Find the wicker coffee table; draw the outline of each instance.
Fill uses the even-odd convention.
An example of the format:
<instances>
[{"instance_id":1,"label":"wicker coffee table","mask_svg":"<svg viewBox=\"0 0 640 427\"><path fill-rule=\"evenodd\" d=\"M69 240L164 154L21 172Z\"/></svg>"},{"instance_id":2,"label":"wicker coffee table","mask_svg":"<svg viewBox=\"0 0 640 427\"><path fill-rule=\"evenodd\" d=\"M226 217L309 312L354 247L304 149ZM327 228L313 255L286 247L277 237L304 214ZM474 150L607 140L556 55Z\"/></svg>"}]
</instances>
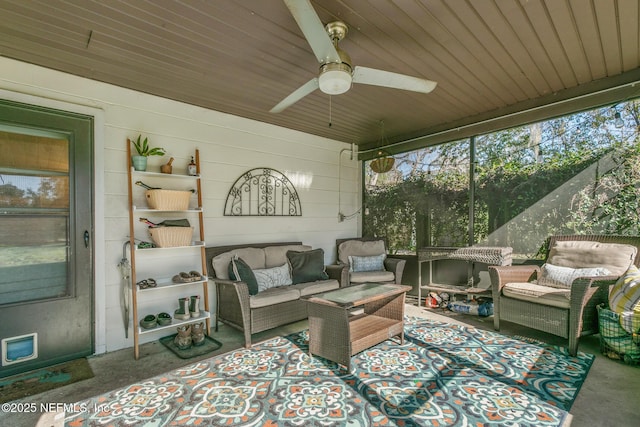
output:
<instances>
[{"instance_id":1,"label":"wicker coffee table","mask_svg":"<svg viewBox=\"0 0 640 427\"><path fill-rule=\"evenodd\" d=\"M351 356L394 336L399 336L402 344L404 341L404 305L406 292L413 289L409 286L389 284L366 283L308 297L309 341L309 355L317 355L345 366L351 371Z\"/></svg>"}]
</instances>

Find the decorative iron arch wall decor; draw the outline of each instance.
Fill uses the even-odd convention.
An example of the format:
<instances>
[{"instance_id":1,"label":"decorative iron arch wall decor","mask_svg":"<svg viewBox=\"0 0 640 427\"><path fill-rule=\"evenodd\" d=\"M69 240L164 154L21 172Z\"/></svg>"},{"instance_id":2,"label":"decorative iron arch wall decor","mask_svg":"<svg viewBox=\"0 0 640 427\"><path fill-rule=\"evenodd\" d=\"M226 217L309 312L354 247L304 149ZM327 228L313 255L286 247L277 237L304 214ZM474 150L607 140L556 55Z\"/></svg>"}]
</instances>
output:
<instances>
[{"instance_id":1,"label":"decorative iron arch wall decor","mask_svg":"<svg viewBox=\"0 0 640 427\"><path fill-rule=\"evenodd\" d=\"M225 203L224 216L301 216L301 206L297 192L291 181L283 174L276 170L262 167L249 170L236 180L229 192Z\"/></svg>"}]
</instances>

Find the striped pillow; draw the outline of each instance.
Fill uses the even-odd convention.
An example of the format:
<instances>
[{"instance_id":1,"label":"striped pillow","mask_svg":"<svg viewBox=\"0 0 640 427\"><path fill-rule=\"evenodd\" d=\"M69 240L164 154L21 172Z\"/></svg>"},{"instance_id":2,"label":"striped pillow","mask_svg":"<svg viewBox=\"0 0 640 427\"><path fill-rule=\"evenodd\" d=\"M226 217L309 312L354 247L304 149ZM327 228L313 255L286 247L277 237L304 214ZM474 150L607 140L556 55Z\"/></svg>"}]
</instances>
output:
<instances>
[{"instance_id":1,"label":"striped pillow","mask_svg":"<svg viewBox=\"0 0 640 427\"><path fill-rule=\"evenodd\" d=\"M610 309L620 315L620 324L628 333L636 333L640 328L640 271L636 266L632 264L624 275L620 277L609 293L609 303Z\"/></svg>"}]
</instances>

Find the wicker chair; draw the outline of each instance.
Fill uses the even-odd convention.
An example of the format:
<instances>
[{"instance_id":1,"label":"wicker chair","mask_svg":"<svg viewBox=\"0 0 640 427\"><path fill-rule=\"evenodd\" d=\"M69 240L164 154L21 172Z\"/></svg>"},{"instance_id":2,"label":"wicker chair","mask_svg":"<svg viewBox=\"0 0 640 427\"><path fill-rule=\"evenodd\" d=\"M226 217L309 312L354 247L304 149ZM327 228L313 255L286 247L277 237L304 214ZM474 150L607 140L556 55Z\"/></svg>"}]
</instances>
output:
<instances>
[{"instance_id":1,"label":"wicker chair","mask_svg":"<svg viewBox=\"0 0 640 427\"><path fill-rule=\"evenodd\" d=\"M615 283L620 275L615 275L577 278L571 283L568 309L534 302L530 299L519 299L504 295L503 289L506 284L526 282L540 277L541 268L534 265L519 265L515 266L488 266L492 284L492 293L494 304L494 328L499 331L501 319L568 339L568 350L571 355L577 355L579 336L598 333L598 322L596 306L603 302L607 302L609 286ZM545 261L549 259L550 251L559 241L586 241L632 245L636 247L634 264L638 266L640 261L640 236L572 235L550 236L548 243Z\"/></svg>"},{"instance_id":2,"label":"wicker chair","mask_svg":"<svg viewBox=\"0 0 640 427\"><path fill-rule=\"evenodd\" d=\"M349 266L349 256L359 256L363 257L387 254L387 245L385 239L381 238L349 238L349 239L336 239L337 255L337 264L342 265ZM384 271L348 272L348 281L349 285L371 282L388 283L401 284L406 261L398 258L386 257L384 260Z\"/></svg>"}]
</instances>

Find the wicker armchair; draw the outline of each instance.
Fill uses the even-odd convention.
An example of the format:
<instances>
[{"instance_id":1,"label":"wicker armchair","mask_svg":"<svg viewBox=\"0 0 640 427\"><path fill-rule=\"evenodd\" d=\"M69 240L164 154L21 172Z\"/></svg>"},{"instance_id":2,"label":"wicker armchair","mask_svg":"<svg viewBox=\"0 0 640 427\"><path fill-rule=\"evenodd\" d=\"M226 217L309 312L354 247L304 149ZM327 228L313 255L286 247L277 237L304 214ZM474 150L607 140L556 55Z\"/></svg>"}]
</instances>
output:
<instances>
[{"instance_id":1,"label":"wicker armchair","mask_svg":"<svg viewBox=\"0 0 640 427\"><path fill-rule=\"evenodd\" d=\"M387 253L387 247L385 239L381 238L352 238L348 239L336 239L337 253L337 264L350 267L349 256L355 256L364 257L380 255ZM355 272L347 270L349 285L371 282L388 283L401 284L406 261L398 258L386 257L383 263L384 270Z\"/></svg>"},{"instance_id":2,"label":"wicker armchair","mask_svg":"<svg viewBox=\"0 0 640 427\"><path fill-rule=\"evenodd\" d=\"M577 355L579 336L598 333L597 305L608 300L608 289L624 272L613 275L577 278L570 284L568 305L558 306L541 303L534 297L519 298L504 294L506 284L526 283L541 276L541 268L534 265L518 265L516 266L488 266L492 284L492 293L494 304L494 329L500 330L500 320L511 322L568 339L568 350L571 355ZM574 241L625 244L636 248L624 248L630 255L629 263L640 264L640 236L564 235L562 236L551 236L548 240L547 253L544 261L551 263L550 255L557 242L567 242ZM593 265L583 267L593 267Z\"/></svg>"}]
</instances>

